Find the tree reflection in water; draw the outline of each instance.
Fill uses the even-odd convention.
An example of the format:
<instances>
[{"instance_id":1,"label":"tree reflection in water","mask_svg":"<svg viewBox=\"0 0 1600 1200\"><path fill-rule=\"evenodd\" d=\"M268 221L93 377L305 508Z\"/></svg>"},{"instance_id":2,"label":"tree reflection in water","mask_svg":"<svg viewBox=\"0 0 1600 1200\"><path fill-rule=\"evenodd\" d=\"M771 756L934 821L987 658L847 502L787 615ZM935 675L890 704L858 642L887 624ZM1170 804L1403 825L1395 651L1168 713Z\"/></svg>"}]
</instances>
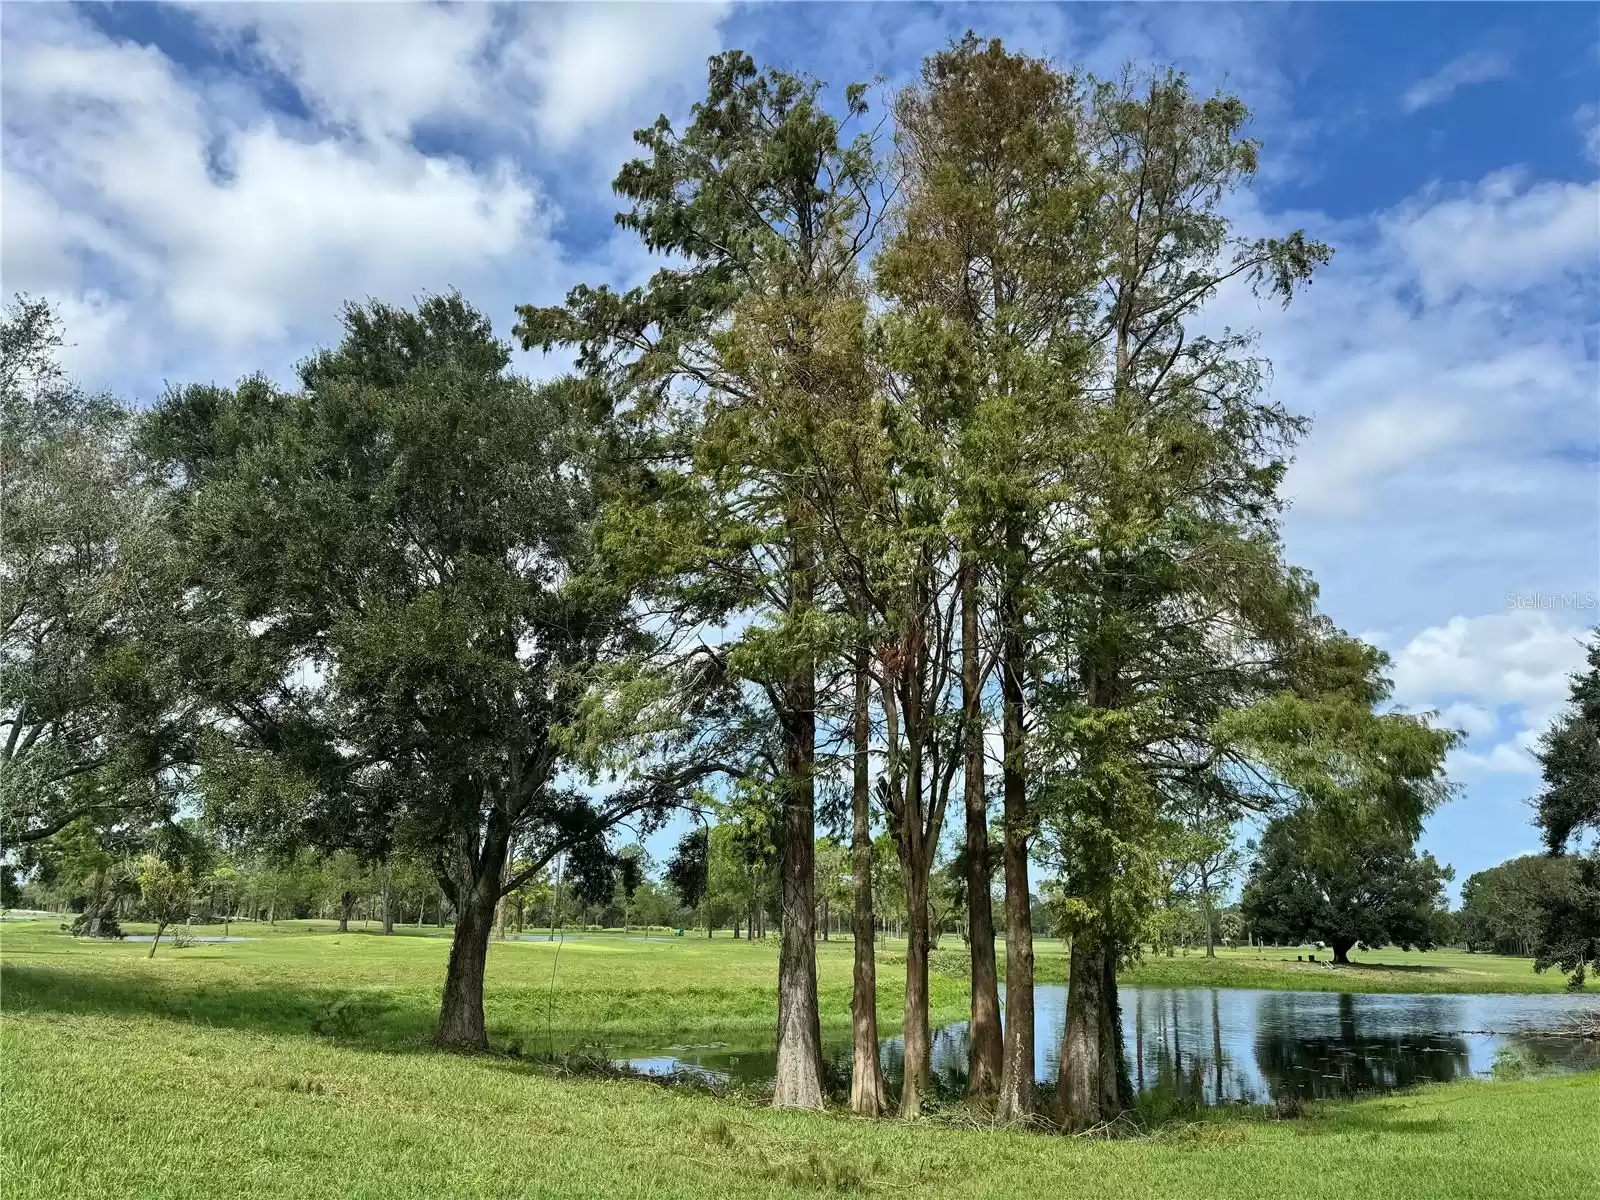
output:
<instances>
[{"instance_id":1,"label":"tree reflection in water","mask_svg":"<svg viewBox=\"0 0 1600 1200\"><path fill-rule=\"evenodd\" d=\"M1557 1069L1600 1069L1600 1047L1577 1039L1542 1039L1516 1031L1556 1027L1593 1000L1556 996L1362 995L1217 989L1122 988L1120 994L1129 1069L1137 1089L1183 1103L1259 1103L1356 1095L1489 1074L1497 1053L1510 1047L1524 1051L1527 1062ZM735 1045L670 1046L619 1054L619 1058L651 1072L680 1071L758 1086L771 1081L775 1070L775 1051L769 1037ZM1042 1084L1054 1082L1064 1019L1065 988L1043 985L1036 991L1036 1074ZM966 1093L967 1029L964 1020L934 1030L932 1056L936 1088L952 1097ZM851 1053L847 1029L825 1036L826 1073L832 1093L847 1096ZM903 1047L898 1036L885 1038L879 1048L886 1084L894 1092L903 1073Z\"/></svg>"},{"instance_id":2,"label":"tree reflection in water","mask_svg":"<svg viewBox=\"0 0 1600 1200\"><path fill-rule=\"evenodd\" d=\"M1404 1033L1364 1029L1354 995L1338 995L1337 1030L1308 1036L1296 1030L1293 1018L1274 1009L1288 1008L1272 996L1262 1003L1255 1038L1255 1062L1273 1101L1293 1095L1302 1099L1343 1096L1396 1089L1428 1082L1447 1082L1471 1075L1467 1042L1462 1035L1424 1032L1430 1025L1447 1027L1442 1020L1419 1019L1417 1031Z\"/></svg>"}]
</instances>

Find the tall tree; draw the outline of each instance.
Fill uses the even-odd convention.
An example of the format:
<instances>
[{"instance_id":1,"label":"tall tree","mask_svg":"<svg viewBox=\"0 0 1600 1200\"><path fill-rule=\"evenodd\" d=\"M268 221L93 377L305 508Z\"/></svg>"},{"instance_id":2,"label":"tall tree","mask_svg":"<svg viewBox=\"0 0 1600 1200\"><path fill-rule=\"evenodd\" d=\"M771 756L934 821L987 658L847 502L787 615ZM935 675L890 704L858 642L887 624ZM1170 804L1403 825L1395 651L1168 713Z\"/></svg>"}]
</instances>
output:
<instances>
[{"instance_id":1,"label":"tall tree","mask_svg":"<svg viewBox=\"0 0 1600 1200\"><path fill-rule=\"evenodd\" d=\"M1314 588L1280 560L1276 524L1285 453L1301 424L1262 394L1263 372L1246 334L1197 335L1190 326L1224 286L1252 286L1287 299L1329 252L1297 232L1281 239L1241 239L1222 210L1223 197L1250 181L1258 148L1241 134L1248 112L1234 97L1195 98L1181 75L1093 84L1081 128L1095 198L1089 224L1095 275L1081 326L1083 359L1073 424L1079 445L1066 470L1067 498L1048 518L1059 553L1041 567L1049 585L1037 590L1045 803L1069 886L1072 965L1058 1098L1063 1125L1078 1129L1110 1119L1128 1099L1114 977L1141 910L1156 890L1158 831L1173 802L1203 779L1226 786L1210 727L1219 714L1283 688L1296 647L1315 639Z\"/></svg>"},{"instance_id":2,"label":"tall tree","mask_svg":"<svg viewBox=\"0 0 1600 1200\"><path fill-rule=\"evenodd\" d=\"M684 834L679 840L665 867L665 879L674 887L684 907L692 910L699 909L707 896L709 879L709 853L710 845L709 830L704 826L699 826ZM711 922L708 909L706 915L707 933L711 934Z\"/></svg>"},{"instance_id":3,"label":"tall tree","mask_svg":"<svg viewBox=\"0 0 1600 1200\"><path fill-rule=\"evenodd\" d=\"M1595 630L1587 648L1587 669L1572 676L1569 707L1541 737L1538 754L1545 786L1537 801L1537 821L1551 855L1565 853L1586 832L1597 837L1588 854L1575 857L1573 885L1545 897L1536 955L1537 970L1555 966L1568 973L1573 987L1581 986L1588 970L1600 970L1600 630Z\"/></svg>"},{"instance_id":4,"label":"tall tree","mask_svg":"<svg viewBox=\"0 0 1600 1200\"><path fill-rule=\"evenodd\" d=\"M0 842L17 852L85 819L124 831L173 816L182 784L174 771L194 750L189 704L173 666L171 633L179 606L157 490L148 485L130 442L131 414L108 396L87 394L66 378L57 360L63 332L47 303L20 297L0 316Z\"/></svg>"},{"instance_id":5,"label":"tall tree","mask_svg":"<svg viewBox=\"0 0 1600 1200\"><path fill-rule=\"evenodd\" d=\"M759 692L782 736L782 764L766 782L780 808L781 941L776 1106L820 1108L823 1096L814 944L813 868L818 664L839 640L819 595L817 495L810 460L818 428L831 406L869 386L863 365L865 309L859 259L872 234L875 172L869 143L842 143L840 122L823 107L818 83L777 71L759 72L748 55L730 51L711 59L707 94L680 135L665 117L635 135L647 154L624 167L614 186L633 206L618 218L653 250L677 256L681 264L659 271L647 286L622 294L580 287L557 309L522 308L518 331L526 346L578 345L583 368L606 381L629 422L654 437L616 511L616 552L656 586L668 614L725 642L721 667ZM845 92L849 118L865 113L862 88Z\"/></svg>"},{"instance_id":6,"label":"tall tree","mask_svg":"<svg viewBox=\"0 0 1600 1200\"><path fill-rule=\"evenodd\" d=\"M632 906L634 898L642 884L647 881L652 865L649 854L642 845L633 844L623 848L617 855L617 891L622 901L625 935L630 931Z\"/></svg>"},{"instance_id":7,"label":"tall tree","mask_svg":"<svg viewBox=\"0 0 1600 1200\"><path fill-rule=\"evenodd\" d=\"M219 821L330 849L411 845L426 853L457 915L436 1040L454 1048L485 1049L482 983L496 903L563 851L581 850L626 816L659 814L671 791L660 779L635 780L602 800L586 796L561 777L599 665L643 647L626 595L599 573L592 540L597 442L585 412L586 386L564 381L537 389L508 372L509 351L459 295L428 298L413 312L377 303L345 310L343 342L300 366L300 390L286 393L255 377L234 390L198 386L171 393L153 413L145 438L173 485L176 524L188 549L192 678L214 713L218 732L202 782ZM520 871L504 870L514 845L523 851Z\"/></svg>"},{"instance_id":8,"label":"tall tree","mask_svg":"<svg viewBox=\"0 0 1600 1200\"><path fill-rule=\"evenodd\" d=\"M1031 1112L1033 1079L1032 942L1028 900L1028 814L1023 711L1028 639L1024 626L1030 570L1028 540L1049 500L1050 473L1059 469L1062 401L1070 396L1087 278L1084 166L1077 139L1075 85L1046 64L970 36L925 63L921 83L899 98L897 148L903 183L892 237L876 264L881 288L901 304L919 391L936 401L917 423L934 429L940 441L924 470L949 497L939 518L954 541L959 599L968 918L973 977L971 1087L975 1095L998 1093L999 1111L1007 1120ZM1007 980L1006 1019L1001 1043L991 912L987 879L987 799L982 754L983 693L992 658L980 643L984 577L996 608L1002 721Z\"/></svg>"},{"instance_id":9,"label":"tall tree","mask_svg":"<svg viewBox=\"0 0 1600 1200\"><path fill-rule=\"evenodd\" d=\"M870 667L868 647L861 641L856 648L852 665L851 871L854 896L853 924L852 1063L850 1104L852 1111L864 1116L879 1116L887 1111L887 1097L878 1054L875 940L876 917L873 896L873 852L870 805Z\"/></svg>"}]
</instances>

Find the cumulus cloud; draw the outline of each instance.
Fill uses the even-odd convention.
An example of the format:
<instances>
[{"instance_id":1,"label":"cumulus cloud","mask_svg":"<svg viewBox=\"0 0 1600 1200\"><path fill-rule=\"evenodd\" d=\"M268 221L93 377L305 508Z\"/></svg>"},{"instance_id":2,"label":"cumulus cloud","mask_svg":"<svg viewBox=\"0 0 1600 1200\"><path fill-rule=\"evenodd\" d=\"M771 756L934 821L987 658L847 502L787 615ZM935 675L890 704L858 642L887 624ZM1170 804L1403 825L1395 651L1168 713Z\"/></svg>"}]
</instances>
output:
<instances>
[{"instance_id":1,"label":"cumulus cloud","mask_svg":"<svg viewBox=\"0 0 1600 1200\"><path fill-rule=\"evenodd\" d=\"M1571 676L1584 665L1583 626L1538 609L1514 609L1508 612L1471 617L1458 615L1418 633L1392 652L1395 699L1408 709L1439 711L1441 724L1461 729L1470 736L1467 744L1452 757L1455 774L1469 776L1485 773L1537 774L1533 752L1538 738L1567 704ZM1490 740L1504 729L1504 736Z\"/></svg>"},{"instance_id":2,"label":"cumulus cloud","mask_svg":"<svg viewBox=\"0 0 1600 1200\"><path fill-rule=\"evenodd\" d=\"M1413 84L1402 96L1402 108L1409 114L1443 102L1461 88L1502 78L1511 73L1511 63L1507 57L1497 52L1477 51L1461 55Z\"/></svg>"},{"instance_id":3,"label":"cumulus cloud","mask_svg":"<svg viewBox=\"0 0 1600 1200\"><path fill-rule=\"evenodd\" d=\"M493 74L484 58L497 18L488 5L394 5L352 3L348 4L192 4L189 10L219 37L246 47L295 83L304 101L319 118L380 139L406 134L426 119L479 118L491 103Z\"/></svg>"},{"instance_id":4,"label":"cumulus cloud","mask_svg":"<svg viewBox=\"0 0 1600 1200\"><path fill-rule=\"evenodd\" d=\"M169 370L233 377L255 368L281 369L333 324L341 301L371 296L395 302L458 285L504 326L516 301L550 299L591 266L604 278L638 272L639 261L606 243L586 248L579 264L553 235L561 210L526 150L541 139L582 159L592 135L606 139L607 178L627 133L611 130L626 100L647 101L704 73L704 56L716 48L716 7L512 8L356 5L203 5L193 10L199 28L249 70L223 73L178 62L156 46L110 37L76 10L39 8L6 15L2 229L7 287L54 299L71 323L69 365L88 379L150 395L150 380ZM596 57L603 46L623 53L605 71ZM558 183L586 174L568 161Z\"/></svg>"},{"instance_id":5,"label":"cumulus cloud","mask_svg":"<svg viewBox=\"0 0 1600 1200\"><path fill-rule=\"evenodd\" d=\"M709 4L608 4L555 6L541 13L542 35L520 40L506 57L534 82L541 100L532 117L542 141L555 148L567 149L597 126L609 125L625 112L627 130L649 122L633 112L631 104L661 72L663 65L700 65L722 46L718 27L728 5Z\"/></svg>"},{"instance_id":6,"label":"cumulus cloud","mask_svg":"<svg viewBox=\"0 0 1600 1200\"><path fill-rule=\"evenodd\" d=\"M1416 631L1453 612L1484 613L1504 608L1506 591L1575 591L1600 585L1600 369L1591 352L1600 247L1593 231L1600 194L1593 185L1539 183L1500 173L1454 189L1431 188L1370 217L1332 221L1318 214L1243 214L1250 235L1278 233L1300 226L1335 243L1338 253L1309 290L1284 311L1237 292L1224 299L1218 320L1261 329L1261 352L1273 362L1272 396L1314 421L1287 478L1289 546L1296 559L1315 569L1334 614L1353 627Z\"/></svg>"},{"instance_id":7,"label":"cumulus cloud","mask_svg":"<svg viewBox=\"0 0 1600 1200\"><path fill-rule=\"evenodd\" d=\"M1594 271L1600 251L1600 182L1532 181L1519 169L1492 173L1474 186L1443 195L1437 188L1384 217L1383 232L1404 255L1429 301L1446 299L1461 289L1526 288L1572 271Z\"/></svg>"}]
</instances>

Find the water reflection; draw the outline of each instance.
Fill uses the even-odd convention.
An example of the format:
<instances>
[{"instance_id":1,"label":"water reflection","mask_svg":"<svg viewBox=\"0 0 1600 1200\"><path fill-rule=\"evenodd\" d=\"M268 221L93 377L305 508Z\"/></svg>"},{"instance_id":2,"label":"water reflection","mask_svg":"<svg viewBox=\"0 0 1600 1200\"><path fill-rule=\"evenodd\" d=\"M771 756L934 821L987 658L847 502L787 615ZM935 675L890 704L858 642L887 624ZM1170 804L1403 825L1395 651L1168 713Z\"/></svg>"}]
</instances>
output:
<instances>
[{"instance_id":1,"label":"water reflection","mask_svg":"<svg viewBox=\"0 0 1600 1200\"><path fill-rule=\"evenodd\" d=\"M1536 1037L1525 1031L1559 1025L1571 1013L1596 1008L1593 998L1553 995L1513 996L1354 995L1333 993L1124 987L1119 990L1129 1068L1136 1089L1205 1104L1341 1097L1490 1074L1497 1054L1510 1046L1556 1070L1600 1069L1600 1051L1590 1042ZM636 1068L656 1073L681 1071L750 1084L770 1082L777 1065L771 1040L750 1043L640 1048L620 1056ZM1047 1083L1055 1081L1066 997L1063 986L1041 986L1036 993L1036 1078ZM933 1031L932 1062L938 1086L955 1094L965 1090L967 1023L958 1021ZM847 1033L826 1041L825 1060L834 1090L847 1091L851 1056ZM890 1087L897 1087L903 1071L903 1043L897 1035L881 1042L880 1057Z\"/></svg>"}]
</instances>

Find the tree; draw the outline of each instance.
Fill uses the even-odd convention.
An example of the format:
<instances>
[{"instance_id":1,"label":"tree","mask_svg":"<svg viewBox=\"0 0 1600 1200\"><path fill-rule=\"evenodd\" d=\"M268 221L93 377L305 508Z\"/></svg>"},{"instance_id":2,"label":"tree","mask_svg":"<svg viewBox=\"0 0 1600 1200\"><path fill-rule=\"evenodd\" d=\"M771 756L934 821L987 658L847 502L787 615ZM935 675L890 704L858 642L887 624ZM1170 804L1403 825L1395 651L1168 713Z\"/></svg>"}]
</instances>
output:
<instances>
[{"instance_id":1,"label":"tree","mask_svg":"<svg viewBox=\"0 0 1600 1200\"><path fill-rule=\"evenodd\" d=\"M1073 391L1073 321L1082 308L1085 192L1072 82L1042 63L970 36L925 62L921 85L904 93L898 103L897 161L904 179L892 237L875 264L881 288L899 304L890 345L904 411L897 430L928 430L931 445L906 458L908 528L936 527L948 540L950 600L959 610L961 706L955 741L963 773L969 941L972 972L970 1086L976 1096L995 1094L1004 1120L1031 1113L1034 1070L1032 964L1027 882L1029 836L1023 710L1028 647L1023 615L1032 579L1025 539L1063 453L1054 439L1072 427L1060 420L1060 401ZM984 686L994 654L983 652L980 611L987 592L999 641L1006 902L1006 1020L1001 1033L989 889L976 881L987 877L988 829L982 736ZM937 617L936 571L915 581L907 626L922 647L948 625ZM938 823L931 820L933 837L922 837L906 883L925 896ZM920 1040L919 1016L912 1012L912 964L921 951L908 947L907 1079L921 1081L912 1071L913 1034ZM923 903L909 901L916 929ZM907 746L913 764L921 747Z\"/></svg>"},{"instance_id":2,"label":"tree","mask_svg":"<svg viewBox=\"0 0 1600 1200\"><path fill-rule=\"evenodd\" d=\"M873 1117L886 1113L888 1102L879 1058L876 983L876 943L870 801L870 696L869 651L863 638L858 638L852 660L851 755L851 828L850 865L854 898L853 922L852 1023L852 1065L850 1107L858 1115Z\"/></svg>"},{"instance_id":3,"label":"tree","mask_svg":"<svg viewBox=\"0 0 1600 1200\"><path fill-rule=\"evenodd\" d=\"M1067 886L1063 922L1072 937L1070 983L1057 1096L1062 1126L1079 1130L1111 1119L1131 1100L1116 1000L1116 971L1161 889L1162 833L1180 800L1211 789L1238 805L1254 774L1214 728L1220 716L1308 682L1296 676L1307 649L1335 639L1314 614L1315 587L1281 558L1278 491L1288 451L1304 424L1264 394L1265 366L1251 355L1251 335L1230 330L1206 337L1194 327L1223 288L1251 288L1287 301L1330 252L1298 231L1280 239L1240 237L1223 210L1223 197L1251 181L1258 147L1242 133L1249 113L1233 96L1196 97L1180 74L1090 82L1078 101L1088 203L1083 216L1087 279L1068 304L1077 356L1067 355L1066 409L1050 424L1074 431L1040 503L1028 507L1019 549L1030 581L1020 634L1030 643L1036 725L1027 757L1035 775L1034 811Z\"/></svg>"},{"instance_id":4,"label":"tree","mask_svg":"<svg viewBox=\"0 0 1600 1200\"><path fill-rule=\"evenodd\" d=\"M665 867L665 878L675 889L683 905L692 910L700 907L707 894L710 832L705 826L697 826L681 837ZM708 938L712 933L711 920L707 919Z\"/></svg>"},{"instance_id":5,"label":"tree","mask_svg":"<svg viewBox=\"0 0 1600 1200\"><path fill-rule=\"evenodd\" d=\"M240 871L231 862L223 861L213 867L205 882L208 894L208 906L213 917L220 908L224 926L224 938L229 935L231 924L235 917L242 881Z\"/></svg>"},{"instance_id":6,"label":"tree","mask_svg":"<svg viewBox=\"0 0 1600 1200\"><path fill-rule=\"evenodd\" d=\"M132 851L140 844L142 832L121 835L85 816L69 824L49 839L29 845L20 859L36 883L70 891L70 905L81 910L70 927L74 936L114 938L123 937L118 918L124 901L137 887L129 869Z\"/></svg>"},{"instance_id":7,"label":"tree","mask_svg":"<svg viewBox=\"0 0 1600 1200\"><path fill-rule=\"evenodd\" d=\"M832 836L817 839L814 855L815 867L814 889L818 905L818 922L821 940L828 941L834 906L844 907L850 898L849 881L849 856L847 848Z\"/></svg>"},{"instance_id":8,"label":"tree","mask_svg":"<svg viewBox=\"0 0 1600 1200\"><path fill-rule=\"evenodd\" d=\"M632 904L640 886L646 881L652 866L650 857L644 846L633 844L623 848L617 855L617 886L623 905L625 934L629 931Z\"/></svg>"},{"instance_id":9,"label":"tree","mask_svg":"<svg viewBox=\"0 0 1600 1200\"><path fill-rule=\"evenodd\" d=\"M1525 855L1471 875L1462 886L1457 936L1469 951L1487 949L1499 954L1535 956L1547 906L1562 894L1570 895L1577 886L1576 864L1572 858Z\"/></svg>"},{"instance_id":10,"label":"tree","mask_svg":"<svg viewBox=\"0 0 1600 1200\"><path fill-rule=\"evenodd\" d=\"M146 854L139 859L135 868L135 876L139 885L141 907L146 917L158 926L147 957L153 957L162 935L171 924L188 920L194 901L194 882L186 868L172 866L153 854Z\"/></svg>"},{"instance_id":11,"label":"tree","mask_svg":"<svg viewBox=\"0 0 1600 1200\"><path fill-rule=\"evenodd\" d=\"M634 205L618 218L653 250L677 256L645 286L623 294L580 286L560 308L520 308L523 346L577 345L582 368L600 380L641 437L632 484L616 507L615 549L662 598L663 608L692 629L720 632L726 645L707 654L719 675L748 684L767 704L782 747L776 771L754 776L743 763L725 763L732 773L768 788L780 813L781 925L775 1106L816 1108L823 1103L812 893L818 664L836 637L818 597L817 498L807 466L809 448L831 404L867 386L862 357L866 308L859 284L859 258L873 235L869 196L876 177L869 146L842 144L840 123L822 107L818 83L778 71L758 72L750 56L733 50L711 59L707 94L681 134L663 117L635 137L647 154L623 167L614 187ZM844 93L851 119L865 112L861 87Z\"/></svg>"},{"instance_id":12,"label":"tree","mask_svg":"<svg viewBox=\"0 0 1600 1200\"><path fill-rule=\"evenodd\" d=\"M56 360L63 334L47 303L18 297L0 319L0 841L13 850L42 841L84 818L124 830L171 816L177 801L170 768L189 754L192 739L185 698L172 664L168 634L177 607L158 493L141 479L141 465L129 442L131 414L107 395L87 395L65 378Z\"/></svg>"},{"instance_id":13,"label":"tree","mask_svg":"<svg viewBox=\"0 0 1600 1200\"><path fill-rule=\"evenodd\" d=\"M1430 854L1416 855L1411 836L1382 819L1309 809L1272 820L1263 836L1243 893L1242 914L1262 938L1277 942L1325 941L1331 946L1335 964L1348 964L1351 947L1375 948L1390 944L1419 949L1432 948L1439 935L1445 883L1453 877L1453 870L1436 862Z\"/></svg>"},{"instance_id":14,"label":"tree","mask_svg":"<svg viewBox=\"0 0 1600 1200\"><path fill-rule=\"evenodd\" d=\"M1537 801L1537 820L1550 855L1563 854L1585 831L1600 836L1600 630L1593 632L1586 651L1588 669L1572 676L1569 707L1541 737L1538 754L1545 786ZM1541 971L1554 965L1568 974L1572 987L1581 987L1588 970L1600 970L1600 841L1598 837L1587 856L1574 857L1572 885L1544 897L1534 966Z\"/></svg>"},{"instance_id":15,"label":"tree","mask_svg":"<svg viewBox=\"0 0 1600 1200\"><path fill-rule=\"evenodd\" d=\"M375 886L373 869L357 855L347 850L337 850L324 857L320 865L320 890L322 899L331 905L337 914L339 933L348 932L348 924L358 902L372 894Z\"/></svg>"},{"instance_id":16,"label":"tree","mask_svg":"<svg viewBox=\"0 0 1600 1200\"><path fill-rule=\"evenodd\" d=\"M1215 944L1218 931L1217 898L1229 889L1244 864L1244 856L1233 839L1237 813L1227 806L1225 797L1215 797L1203 792L1180 808L1180 825L1173 852L1178 889L1193 896L1198 905L1207 957L1215 957ZM1219 810L1209 802L1214 799L1224 799L1224 807Z\"/></svg>"},{"instance_id":17,"label":"tree","mask_svg":"<svg viewBox=\"0 0 1600 1200\"><path fill-rule=\"evenodd\" d=\"M396 844L426 855L457 915L436 1038L440 1046L485 1049L482 978L497 902L559 854L581 850L628 816L652 820L672 798L672 783L659 776L629 779L599 800L576 789L561 773L582 755L580 719L601 666L644 646L626 595L601 574L592 535L601 441L586 412L589 388L569 380L536 388L508 372L509 350L492 336L488 321L454 295L427 298L412 312L377 303L345 309L343 341L299 366L299 391L285 392L256 377L233 390L196 386L170 393L152 415L144 442L173 488L175 524L187 550L191 678L216 723L201 785L217 822L281 841L384 858ZM504 869L515 850L525 865L514 875Z\"/></svg>"},{"instance_id":18,"label":"tree","mask_svg":"<svg viewBox=\"0 0 1600 1200\"><path fill-rule=\"evenodd\" d=\"M742 919L748 937L755 938L774 894L776 848L772 843L769 825L772 814L763 809L724 807L721 821L709 830L707 903L716 911L731 916L736 935Z\"/></svg>"}]
</instances>

